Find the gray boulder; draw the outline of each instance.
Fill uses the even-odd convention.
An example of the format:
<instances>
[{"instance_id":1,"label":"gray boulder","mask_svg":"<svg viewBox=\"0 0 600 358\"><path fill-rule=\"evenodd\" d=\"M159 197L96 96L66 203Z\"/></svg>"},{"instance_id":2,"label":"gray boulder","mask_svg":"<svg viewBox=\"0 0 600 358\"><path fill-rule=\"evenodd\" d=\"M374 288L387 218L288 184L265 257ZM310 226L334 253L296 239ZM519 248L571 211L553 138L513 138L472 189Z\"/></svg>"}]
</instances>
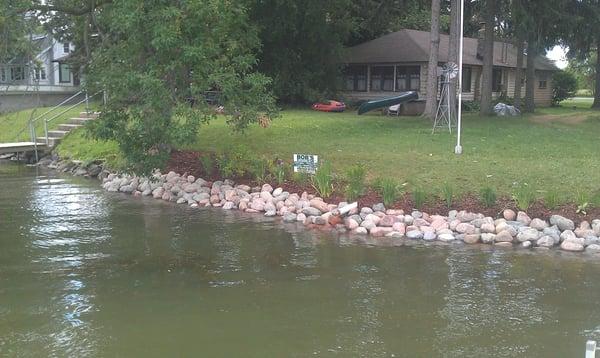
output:
<instances>
[{"instance_id":1,"label":"gray boulder","mask_svg":"<svg viewBox=\"0 0 600 358\"><path fill-rule=\"evenodd\" d=\"M571 220L559 215L552 215L550 219L550 224L552 225L556 225L561 231L570 230L574 230L575 228L574 222Z\"/></svg>"}]
</instances>

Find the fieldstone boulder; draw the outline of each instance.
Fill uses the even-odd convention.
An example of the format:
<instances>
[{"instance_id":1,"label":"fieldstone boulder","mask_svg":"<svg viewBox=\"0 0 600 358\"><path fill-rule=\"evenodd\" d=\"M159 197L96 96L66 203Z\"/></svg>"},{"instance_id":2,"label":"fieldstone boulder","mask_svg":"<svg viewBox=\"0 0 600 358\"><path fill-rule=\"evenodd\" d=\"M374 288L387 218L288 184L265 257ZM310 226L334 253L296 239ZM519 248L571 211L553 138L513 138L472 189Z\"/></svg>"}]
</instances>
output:
<instances>
[{"instance_id":1,"label":"fieldstone boulder","mask_svg":"<svg viewBox=\"0 0 600 358\"><path fill-rule=\"evenodd\" d=\"M554 238L550 236L546 235L543 236L537 240L536 244L541 247L545 247L549 248L554 246L555 244L556 243Z\"/></svg>"},{"instance_id":2,"label":"fieldstone boulder","mask_svg":"<svg viewBox=\"0 0 600 358\"><path fill-rule=\"evenodd\" d=\"M316 208L322 212L327 212L329 211L329 207L328 204L321 200L317 199L313 199L309 201L310 206Z\"/></svg>"},{"instance_id":3,"label":"fieldstone boulder","mask_svg":"<svg viewBox=\"0 0 600 358\"><path fill-rule=\"evenodd\" d=\"M571 239L576 239L577 237L572 230L566 230L562 232L560 236L560 241L562 242Z\"/></svg>"},{"instance_id":4,"label":"fieldstone boulder","mask_svg":"<svg viewBox=\"0 0 600 358\"><path fill-rule=\"evenodd\" d=\"M592 245L600 245L600 238L599 238L595 236L589 236L584 239L585 240L584 244L586 247Z\"/></svg>"},{"instance_id":5,"label":"fieldstone boulder","mask_svg":"<svg viewBox=\"0 0 600 358\"><path fill-rule=\"evenodd\" d=\"M539 231L533 228L529 227L523 227L522 229L521 227L517 235L517 239L519 242L532 241L537 240L539 237Z\"/></svg>"},{"instance_id":6,"label":"fieldstone boulder","mask_svg":"<svg viewBox=\"0 0 600 358\"><path fill-rule=\"evenodd\" d=\"M575 252L579 252L584 250L584 246L581 244L568 240L563 242L562 242L560 246L562 250Z\"/></svg>"},{"instance_id":7,"label":"fieldstone boulder","mask_svg":"<svg viewBox=\"0 0 600 358\"><path fill-rule=\"evenodd\" d=\"M352 218L347 218L345 220L345 224L346 226L349 230L353 230L359 227L359 223L355 220Z\"/></svg>"},{"instance_id":8,"label":"fieldstone boulder","mask_svg":"<svg viewBox=\"0 0 600 358\"><path fill-rule=\"evenodd\" d=\"M406 233L406 225L402 222L397 222L392 225L393 230L399 232L403 235Z\"/></svg>"},{"instance_id":9,"label":"fieldstone boulder","mask_svg":"<svg viewBox=\"0 0 600 358\"><path fill-rule=\"evenodd\" d=\"M476 230L475 226L472 226L474 225L467 223L463 222L459 224L456 227L455 231L461 234L474 234Z\"/></svg>"},{"instance_id":10,"label":"fieldstone boulder","mask_svg":"<svg viewBox=\"0 0 600 358\"><path fill-rule=\"evenodd\" d=\"M369 231L372 236L377 237L382 237L389 233L393 231L394 230L390 227L374 227Z\"/></svg>"},{"instance_id":11,"label":"fieldstone boulder","mask_svg":"<svg viewBox=\"0 0 600 358\"><path fill-rule=\"evenodd\" d=\"M596 253L600 252L600 245L598 244L592 244L588 246L585 249L586 252L595 253Z\"/></svg>"},{"instance_id":12,"label":"fieldstone boulder","mask_svg":"<svg viewBox=\"0 0 600 358\"><path fill-rule=\"evenodd\" d=\"M387 227L391 227L400 220L397 216L390 215L386 215L382 217L378 224L380 226Z\"/></svg>"},{"instance_id":13,"label":"fieldstone boulder","mask_svg":"<svg viewBox=\"0 0 600 358\"><path fill-rule=\"evenodd\" d=\"M411 212L411 216L416 219L424 218L423 217L423 213L421 211L415 210Z\"/></svg>"},{"instance_id":14,"label":"fieldstone boulder","mask_svg":"<svg viewBox=\"0 0 600 358\"><path fill-rule=\"evenodd\" d=\"M376 227L376 225L373 221L369 220L363 220L360 225L360 227L364 227L365 229L370 230L375 227Z\"/></svg>"},{"instance_id":15,"label":"fieldstone boulder","mask_svg":"<svg viewBox=\"0 0 600 358\"><path fill-rule=\"evenodd\" d=\"M492 223L485 223L481 225L481 229L480 227L482 233L492 233L492 234L496 232L496 228L494 224Z\"/></svg>"},{"instance_id":16,"label":"fieldstone boulder","mask_svg":"<svg viewBox=\"0 0 600 358\"><path fill-rule=\"evenodd\" d=\"M376 212L378 211L385 212L385 205L382 203L376 203L378 204L374 204L372 208L373 211Z\"/></svg>"},{"instance_id":17,"label":"fieldstone boulder","mask_svg":"<svg viewBox=\"0 0 600 358\"><path fill-rule=\"evenodd\" d=\"M574 222L571 220L559 215L552 215L550 218L550 224L552 225L556 225L561 231L570 230L574 230L575 228Z\"/></svg>"},{"instance_id":18,"label":"fieldstone boulder","mask_svg":"<svg viewBox=\"0 0 600 358\"><path fill-rule=\"evenodd\" d=\"M598 220L593 220L591 226L592 230L594 231L595 235L600 237L600 219L596 219Z\"/></svg>"},{"instance_id":19,"label":"fieldstone boulder","mask_svg":"<svg viewBox=\"0 0 600 358\"><path fill-rule=\"evenodd\" d=\"M302 208L302 213L307 216L319 216L323 213L320 210L314 207L310 206L303 209Z\"/></svg>"},{"instance_id":20,"label":"fieldstone boulder","mask_svg":"<svg viewBox=\"0 0 600 358\"><path fill-rule=\"evenodd\" d=\"M492 233L482 233L481 236L481 241L486 244L493 244L495 240L496 235Z\"/></svg>"},{"instance_id":21,"label":"fieldstone boulder","mask_svg":"<svg viewBox=\"0 0 600 358\"><path fill-rule=\"evenodd\" d=\"M513 237L509 231L508 230L504 230L499 232L498 232L495 237L495 241L496 243L501 242L511 242L513 241Z\"/></svg>"},{"instance_id":22,"label":"fieldstone boulder","mask_svg":"<svg viewBox=\"0 0 600 358\"><path fill-rule=\"evenodd\" d=\"M463 241L468 244L474 244L479 242L480 238L480 234L465 234L463 238Z\"/></svg>"},{"instance_id":23,"label":"fieldstone boulder","mask_svg":"<svg viewBox=\"0 0 600 358\"><path fill-rule=\"evenodd\" d=\"M476 219L477 219L477 214L469 212L465 212L464 210L457 213L456 218L457 219L464 223L470 222Z\"/></svg>"},{"instance_id":24,"label":"fieldstone boulder","mask_svg":"<svg viewBox=\"0 0 600 358\"><path fill-rule=\"evenodd\" d=\"M354 233L361 235L366 235L368 232L369 231L365 228L363 227L359 227L354 230Z\"/></svg>"},{"instance_id":25,"label":"fieldstone boulder","mask_svg":"<svg viewBox=\"0 0 600 358\"><path fill-rule=\"evenodd\" d=\"M422 231L418 230L413 230L406 233L406 237L410 239L423 239L424 235L424 234Z\"/></svg>"},{"instance_id":26,"label":"fieldstone boulder","mask_svg":"<svg viewBox=\"0 0 600 358\"><path fill-rule=\"evenodd\" d=\"M517 215L513 210L509 209L505 209L503 212L503 216L505 220L509 221L513 221L516 219Z\"/></svg>"},{"instance_id":27,"label":"fieldstone boulder","mask_svg":"<svg viewBox=\"0 0 600 358\"><path fill-rule=\"evenodd\" d=\"M555 243L556 244L560 243L560 235L561 233L557 226L550 226L552 227L545 228L543 231L543 235L545 235L549 236L553 238Z\"/></svg>"},{"instance_id":28,"label":"fieldstone boulder","mask_svg":"<svg viewBox=\"0 0 600 358\"><path fill-rule=\"evenodd\" d=\"M378 225L381 220L382 219L378 216L373 214L368 214L364 219L364 221L370 221L374 223L376 225Z\"/></svg>"},{"instance_id":29,"label":"fieldstone boulder","mask_svg":"<svg viewBox=\"0 0 600 358\"><path fill-rule=\"evenodd\" d=\"M529 226L531 222L531 218L528 215L528 214L522 211L517 212L517 216L516 221L526 226Z\"/></svg>"},{"instance_id":30,"label":"fieldstone boulder","mask_svg":"<svg viewBox=\"0 0 600 358\"><path fill-rule=\"evenodd\" d=\"M230 210L235 208L235 203L231 201L227 201L223 206L222 209L226 210Z\"/></svg>"},{"instance_id":31,"label":"fieldstone boulder","mask_svg":"<svg viewBox=\"0 0 600 358\"><path fill-rule=\"evenodd\" d=\"M273 191L273 189L271 185L267 183L268 184L264 184L261 188L261 192L265 192L272 193Z\"/></svg>"},{"instance_id":32,"label":"fieldstone boulder","mask_svg":"<svg viewBox=\"0 0 600 358\"><path fill-rule=\"evenodd\" d=\"M306 219L306 215L303 213L299 213L296 218L296 221L300 222L304 222Z\"/></svg>"},{"instance_id":33,"label":"fieldstone boulder","mask_svg":"<svg viewBox=\"0 0 600 358\"><path fill-rule=\"evenodd\" d=\"M455 240L456 239L454 235L452 234L447 233L443 233L443 234L438 235L438 240L444 242L450 242Z\"/></svg>"},{"instance_id":34,"label":"fieldstone boulder","mask_svg":"<svg viewBox=\"0 0 600 358\"><path fill-rule=\"evenodd\" d=\"M524 248L530 248L532 246L532 242L530 241L525 241L521 243L521 247Z\"/></svg>"},{"instance_id":35,"label":"fieldstone boulder","mask_svg":"<svg viewBox=\"0 0 600 358\"><path fill-rule=\"evenodd\" d=\"M529 226L539 231L543 231L544 229L549 227L548 223L545 221L538 218L534 218L530 223Z\"/></svg>"},{"instance_id":36,"label":"fieldstone boulder","mask_svg":"<svg viewBox=\"0 0 600 358\"><path fill-rule=\"evenodd\" d=\"M423 240L428 241L433 241L437 238L437 234L435 232L431 231L425 231L423 235Z\"/></svg>"}]
</instances>

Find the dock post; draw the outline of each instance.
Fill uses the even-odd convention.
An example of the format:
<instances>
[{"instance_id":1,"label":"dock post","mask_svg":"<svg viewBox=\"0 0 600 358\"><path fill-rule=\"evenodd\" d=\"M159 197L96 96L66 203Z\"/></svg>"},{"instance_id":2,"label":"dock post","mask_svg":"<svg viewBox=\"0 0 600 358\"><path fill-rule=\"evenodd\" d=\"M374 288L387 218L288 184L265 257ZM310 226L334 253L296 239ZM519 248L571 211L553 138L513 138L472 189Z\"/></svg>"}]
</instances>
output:
<instances>
[{"instance_id":1,"label":"dock post","mask_svg":"<svg viewBox=\"0 0 600 358\"><path fill-rule=\"evenodd\" d=\"M586 349L585 358L595 358L596 354L595 356L597 342L592 340L588 340L586 343Z\"/></svg>"}]
</instances>

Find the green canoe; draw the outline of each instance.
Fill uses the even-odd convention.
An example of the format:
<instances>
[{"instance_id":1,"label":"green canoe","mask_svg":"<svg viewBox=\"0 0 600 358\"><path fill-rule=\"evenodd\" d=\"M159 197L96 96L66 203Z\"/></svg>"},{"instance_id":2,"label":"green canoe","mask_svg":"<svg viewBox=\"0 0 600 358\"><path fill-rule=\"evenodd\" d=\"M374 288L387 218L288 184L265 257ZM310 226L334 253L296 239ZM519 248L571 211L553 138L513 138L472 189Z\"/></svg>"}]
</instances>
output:
<instances>
[{"instance_id":1,"label":"green canoe","mask_svg":"<svg viewBox=\"0 0 600 358\"><path fill-rule=\"evenodd\" d=\"M372 110L383 107L387 107L399 104L413 100L418 98L417 92L413 91L404 92L397 96L381 99L369 101L364 103L359 107L358 112L359 115L363 114Z\"/></svg>"}]
</instances>

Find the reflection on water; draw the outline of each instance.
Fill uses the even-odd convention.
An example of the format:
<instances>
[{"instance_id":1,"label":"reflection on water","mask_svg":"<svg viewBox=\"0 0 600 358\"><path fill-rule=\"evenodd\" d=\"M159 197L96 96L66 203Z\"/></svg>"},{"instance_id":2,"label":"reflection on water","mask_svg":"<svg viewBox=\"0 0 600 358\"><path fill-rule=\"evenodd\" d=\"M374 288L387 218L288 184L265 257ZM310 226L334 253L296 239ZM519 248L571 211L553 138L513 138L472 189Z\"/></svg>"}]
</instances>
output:
<instances>
[{"instance_id":1,"label":"reflection on water","mask_svg":"<svg viewBox=\"0 0 600 358\"><path fill-rule=\"evenodd\" d=\"M387 242L387 247L376 247L382 241L310 232L295 224L281 224L269 218L217 210L197 209L103 192L97 182L37 172L32 168L0 166L0 356L186 356L259 357L276 356L371 357L436 356L461 357L581 356L586 338L600 339L600 283L597 279L600 269L597 258L484 248Z\"/></svg>"}]
</instances>

